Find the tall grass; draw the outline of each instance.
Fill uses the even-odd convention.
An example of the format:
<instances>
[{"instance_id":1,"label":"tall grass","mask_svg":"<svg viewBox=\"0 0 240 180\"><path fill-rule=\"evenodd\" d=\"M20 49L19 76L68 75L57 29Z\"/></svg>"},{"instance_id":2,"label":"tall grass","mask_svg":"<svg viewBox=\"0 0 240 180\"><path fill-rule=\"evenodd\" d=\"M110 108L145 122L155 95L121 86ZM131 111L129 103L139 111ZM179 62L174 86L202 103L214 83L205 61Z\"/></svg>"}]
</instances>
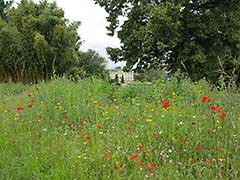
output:
<instances>
[{"instance_id":1,"label":"tall grass","mask_svg":"<svg viewBox=\"0 0 240 180\"><path fill-rule=\"evenodd\" d=\"M240 128L240 95L234 93L220 92L212 88L204 81L194 84L186 80L180 84L175 80L164 82L158 81L151 86L140 83L136 83L122 87L118 87L97 79L83 81L79 83L74 83L63 79L31 86L15 85L0 85L1 100L0 105L0 179L87 179L231 179L238 179L240 164L240 140L239 136Z\"/></svg>"}]
</instances>

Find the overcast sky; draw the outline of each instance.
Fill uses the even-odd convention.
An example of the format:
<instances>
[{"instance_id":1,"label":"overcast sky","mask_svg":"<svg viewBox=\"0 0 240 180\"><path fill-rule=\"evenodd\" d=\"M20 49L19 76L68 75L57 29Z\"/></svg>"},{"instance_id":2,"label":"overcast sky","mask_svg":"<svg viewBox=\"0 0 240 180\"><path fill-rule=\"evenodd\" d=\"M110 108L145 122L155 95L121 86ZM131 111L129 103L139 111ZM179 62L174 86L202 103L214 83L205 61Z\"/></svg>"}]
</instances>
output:
<instances>
[{"instance_id":1,"label":"overcast sky","mask_svg":"<svg viewBox=\"0 0 240 180\"><path fill-rule=\"evenodd\" d=\"M94 3L93 0L55 0L58 6L62 8L65 12L65 17L72 21L81 21L81 25L78 31L80 36L84 42L80 50L86 51L88 49L93 49L97 51L97 52L108 60L108 67L111 68L124 64L123 63L115 64L107 58L107 54L105 48L109 46L112 47L119 47L120 43L119 39L115 37L106 36L107 30L106 28L107 24L106 18L107 14L104 9ZM38 2L40 0L33 0L34 2ZM20 0L15 0L15 2L20 2ZM49 0L50 3L54 0Z\"/></svg>"}]
</instances>

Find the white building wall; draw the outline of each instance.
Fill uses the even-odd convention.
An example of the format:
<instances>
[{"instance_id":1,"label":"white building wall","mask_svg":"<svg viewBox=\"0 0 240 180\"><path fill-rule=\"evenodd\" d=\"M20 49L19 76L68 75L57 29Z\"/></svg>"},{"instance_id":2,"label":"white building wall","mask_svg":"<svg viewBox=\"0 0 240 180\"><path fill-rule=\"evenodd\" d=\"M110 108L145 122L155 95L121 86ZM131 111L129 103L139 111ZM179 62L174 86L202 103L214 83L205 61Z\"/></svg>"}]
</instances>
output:
<instances>
[{"instance_id":1,"label":"white building wall","mask_svg":"<svg viewBox=\"0 0 240 180\"><path fill-rule=\"evenodd\" d=\"M118 77L118 81L121 82L122 75L124 78L125 83L126 83L134 81L134 73L133 71L129 72L117 71L110 71L110 79L115 79L117 73Z\"/></svg>"}]
</instances>

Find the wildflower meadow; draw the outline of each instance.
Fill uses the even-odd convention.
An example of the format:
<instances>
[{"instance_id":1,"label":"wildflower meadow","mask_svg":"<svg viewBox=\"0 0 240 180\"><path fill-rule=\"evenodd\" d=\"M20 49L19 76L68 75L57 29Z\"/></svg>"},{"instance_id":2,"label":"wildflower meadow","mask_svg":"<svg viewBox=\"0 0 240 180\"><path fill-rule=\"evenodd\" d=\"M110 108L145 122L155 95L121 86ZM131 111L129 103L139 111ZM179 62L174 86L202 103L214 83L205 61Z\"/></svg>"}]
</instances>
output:
<instances>
[{"instance_id":1,"label":"wildflower meadow","mask_svg":"<svg viewBox=\"0 0 240 180\"><path fill-rule=\"evenodd\" d=\"M125 86L120 87L98 79L81 80L78 84L65 79L61 79L35 85L5 84L0 84L0 179L9 179L36 180L40 179L61 180L128 179L138 180L147 179L173 180L178 179L203 179L207 180L220 179L228 179L237 180L240 176L240 95L235 92L218 91L203 80L196 84L184 79L180 84L174 78L170 81L157 81L150 85L138 82Z\"/></svg>"}]
</instances>

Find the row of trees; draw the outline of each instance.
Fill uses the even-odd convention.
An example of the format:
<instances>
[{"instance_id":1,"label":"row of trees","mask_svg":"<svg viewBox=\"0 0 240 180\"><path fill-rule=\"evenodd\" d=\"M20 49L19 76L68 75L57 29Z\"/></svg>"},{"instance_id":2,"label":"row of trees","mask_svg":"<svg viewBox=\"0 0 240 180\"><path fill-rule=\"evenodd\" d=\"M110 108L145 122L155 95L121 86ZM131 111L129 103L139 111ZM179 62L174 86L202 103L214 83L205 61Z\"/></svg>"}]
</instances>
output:
<instances>
[{"instance_id":1,"label":"row of trees","mask_svg":"<svg viewBox=\"0 0 240 180\"><path fill-rule=\"evenodd\" d=\"M96 3L105 8L109 15L107 19L109 22L108 30L110 35L117 33L122 45L120 48L113 48L109 47L107 50L112 60L116 62L121 61L127 61L126 70L132 69L136 66L135 70L140 72L147 69L165 69L169 72L175 73L179 70L189 76L195 81L205 77L211 81L216 81L220 75L227 77L237 74L240 69L240 0L144 0L94 0ZM123 23L118 21L122 15L126 19Z\"/></svg>"},{"instance_id":2,"label":"row of trees","mask_svg":"<svg viewBox=\"0 0 240 180\"><path fill-rule=\"evenodd\" d=\"M93 75L91 70L97 63L97 66L102 67L105 60L100 55L94 51L83 52L79 51L81 40L77 32L81 22L69 22L64 16L64 11L57 7L56 3L48 3L46 0L42 1L38 4L30 0L22 0L16 8L11 7L12 1L8 1L0 0L0 56L0 81L27 82L37 82L41 80L48 80L55 76L62 76L64 75L76 77L83 77ZM88 55L88 59L83 57ZM95 58L93 62L91 58ZM88 63L88 67L84 65ZM102 71L96 73L104 73Z\"/></svg>"}]
</instances>

